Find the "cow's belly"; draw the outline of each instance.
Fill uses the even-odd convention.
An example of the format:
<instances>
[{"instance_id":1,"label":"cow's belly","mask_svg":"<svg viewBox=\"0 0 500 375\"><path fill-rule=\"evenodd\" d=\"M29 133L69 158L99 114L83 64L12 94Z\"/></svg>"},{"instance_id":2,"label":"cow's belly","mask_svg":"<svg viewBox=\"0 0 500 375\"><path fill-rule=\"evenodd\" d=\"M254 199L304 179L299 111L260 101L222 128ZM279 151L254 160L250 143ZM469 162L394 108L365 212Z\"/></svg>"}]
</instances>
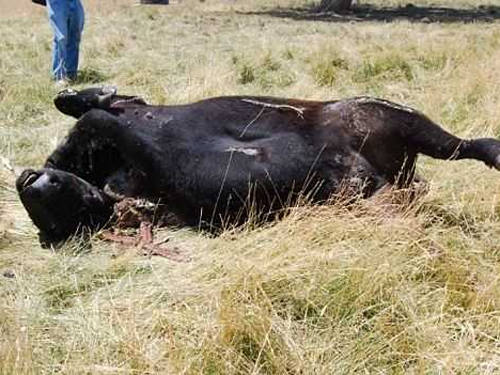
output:
<instances>
[{"instance_id":1,"label":"cow's belly","mask_svg":"<svg viewBox=\"0 0 500 375\"><path fill-rule=\"evenodd\" d=\"M225 161L223 170L219 170L219 177L225 178L234 189L241 184L247 185L247 182L259 183L264 186L272 185L274 190L289 190L294 185L297 189L313 172L322 156L323 150L315 144L308 144L305 139L294 133L281 133L255 139L242 141L242 140L226 137L219 138L207 157Z\"/></svg>"},{"instance_id":2,"label":"cow's belly","mask_svg":"<svg viewBox=\"0 0 500 375\"><path fill-rule=\"evenodd\" d=\"M215 139L210 143L211 147L190 147L199 151L191 154L189 165L183 169L183 175L177 181L185 179L185 187L177 185L176 190L183 202L190 202L189 206L201 206L210 212L214 210L236 210L247 204L246 199L252 199L270 207L280 202L290 202L290 198L298 198L305 195L315 201L328 199L332 194L341 193L356 195L369 196L386 182L363 157L346 148L329 147L315 143L311 143L294 133L286 133L244 141L228 137L222 137Z\"/></svg>"}]
</instances>

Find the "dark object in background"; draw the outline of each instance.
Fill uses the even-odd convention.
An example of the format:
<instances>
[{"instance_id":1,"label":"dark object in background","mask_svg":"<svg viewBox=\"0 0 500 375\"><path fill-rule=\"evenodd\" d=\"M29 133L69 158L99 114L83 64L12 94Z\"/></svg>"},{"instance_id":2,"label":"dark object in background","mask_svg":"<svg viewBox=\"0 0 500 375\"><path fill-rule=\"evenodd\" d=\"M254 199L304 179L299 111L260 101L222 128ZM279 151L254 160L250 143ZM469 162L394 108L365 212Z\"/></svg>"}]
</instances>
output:
<instances>
[{"instance_id":1,"label":"dark object in background","mask_svg":"<svg viewBox=\"0 0 500 375\"><path fill-rule=\"evenodd\" d=\"M46 0L32 0L32 2L39 5L46 6Z\"/></svg>"},{"instance_id":2,"label":"dark object in background","mask_svg":"<svg viewBox=\"0 0 500 375\"><path fill-rule=\"evenodd\" d=\"M140 3L143 4L160 4L167 5L169 4L169 0L140 0Z\"/></svg>"}]
</instances>

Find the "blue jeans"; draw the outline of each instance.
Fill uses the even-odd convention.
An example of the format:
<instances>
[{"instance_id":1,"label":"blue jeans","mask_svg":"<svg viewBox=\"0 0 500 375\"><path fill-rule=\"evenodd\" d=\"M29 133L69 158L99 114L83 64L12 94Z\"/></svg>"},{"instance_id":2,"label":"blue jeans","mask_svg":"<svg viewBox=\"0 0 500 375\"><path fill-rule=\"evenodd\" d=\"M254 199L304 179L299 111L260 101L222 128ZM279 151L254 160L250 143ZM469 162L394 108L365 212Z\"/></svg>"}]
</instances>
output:
<instances>
[{"instance_id":1,"label":"blue jeans","mask_svg":"<svg viewBox=\"0 0 500 375\"><path fill-rule=\"evenodd\" d=\"M84 10L80 0L47 0L47 7L50 24L53 30L54 38L53 42L52 65L52 75L55 80L66 79L74 79L77 73L79 58L79 46L84 23Z\"/></svg>"}]
</instances>

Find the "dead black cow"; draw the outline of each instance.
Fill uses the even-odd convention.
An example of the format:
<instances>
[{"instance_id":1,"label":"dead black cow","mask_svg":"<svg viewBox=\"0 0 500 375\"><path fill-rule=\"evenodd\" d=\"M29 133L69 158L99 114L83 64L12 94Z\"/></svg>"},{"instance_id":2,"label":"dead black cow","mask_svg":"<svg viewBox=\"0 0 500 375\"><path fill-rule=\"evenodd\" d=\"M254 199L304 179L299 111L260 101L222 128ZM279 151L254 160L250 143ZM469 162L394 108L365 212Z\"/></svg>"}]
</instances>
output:
<instances>
[{"instance_id":1,"label":"dead black cow","mask_svg":"<svg viewBox=\"0 0 500 375\"><path fill-rule=\"evenodd\" d=\"M326 102L247 96L217 97L186 105L164 106L148 105L139 97L117 95L113 88L92 88L79 91L65 90L56 97L55 104L60 111L79 119L65 139L48 158L42 170L25 170L16 182L20 198L34 223L40 230L40 237L45 244L60 242L81 230L94 230L107 224L111 218L113 203L125 197L140 197L155 203L162 202L187 225L216 227L222 223L241 222L252 212L268 213L294 203L298 196L306 196L316 202L326 201L333 194L341 192L367 197L388 185L403 187L413 183L416 158L421 153L439 159L475 159L500 170L500 142L490 138L466 140L451 135L418 111L381 99L362 97Z\"/></svg>"}]
</instances>

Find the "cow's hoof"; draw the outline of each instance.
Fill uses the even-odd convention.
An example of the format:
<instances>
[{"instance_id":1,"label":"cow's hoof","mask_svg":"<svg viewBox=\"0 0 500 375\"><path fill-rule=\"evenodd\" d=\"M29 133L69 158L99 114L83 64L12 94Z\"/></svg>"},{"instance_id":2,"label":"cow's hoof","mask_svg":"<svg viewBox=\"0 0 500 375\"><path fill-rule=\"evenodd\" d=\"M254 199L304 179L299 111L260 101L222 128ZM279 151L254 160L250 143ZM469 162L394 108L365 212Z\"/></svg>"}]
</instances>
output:
<instances>
[{"instance_id":1,"label":"cow's hoof","mask_svg":"<svg viewBox=\"0 0 500 375\"><path fill-rule=\"evenodd\" d=\"M103 95L116 95L117 93L117 88L116 86L108 85L102 87L101 91Z\"/></svg>"}]
</instances>

